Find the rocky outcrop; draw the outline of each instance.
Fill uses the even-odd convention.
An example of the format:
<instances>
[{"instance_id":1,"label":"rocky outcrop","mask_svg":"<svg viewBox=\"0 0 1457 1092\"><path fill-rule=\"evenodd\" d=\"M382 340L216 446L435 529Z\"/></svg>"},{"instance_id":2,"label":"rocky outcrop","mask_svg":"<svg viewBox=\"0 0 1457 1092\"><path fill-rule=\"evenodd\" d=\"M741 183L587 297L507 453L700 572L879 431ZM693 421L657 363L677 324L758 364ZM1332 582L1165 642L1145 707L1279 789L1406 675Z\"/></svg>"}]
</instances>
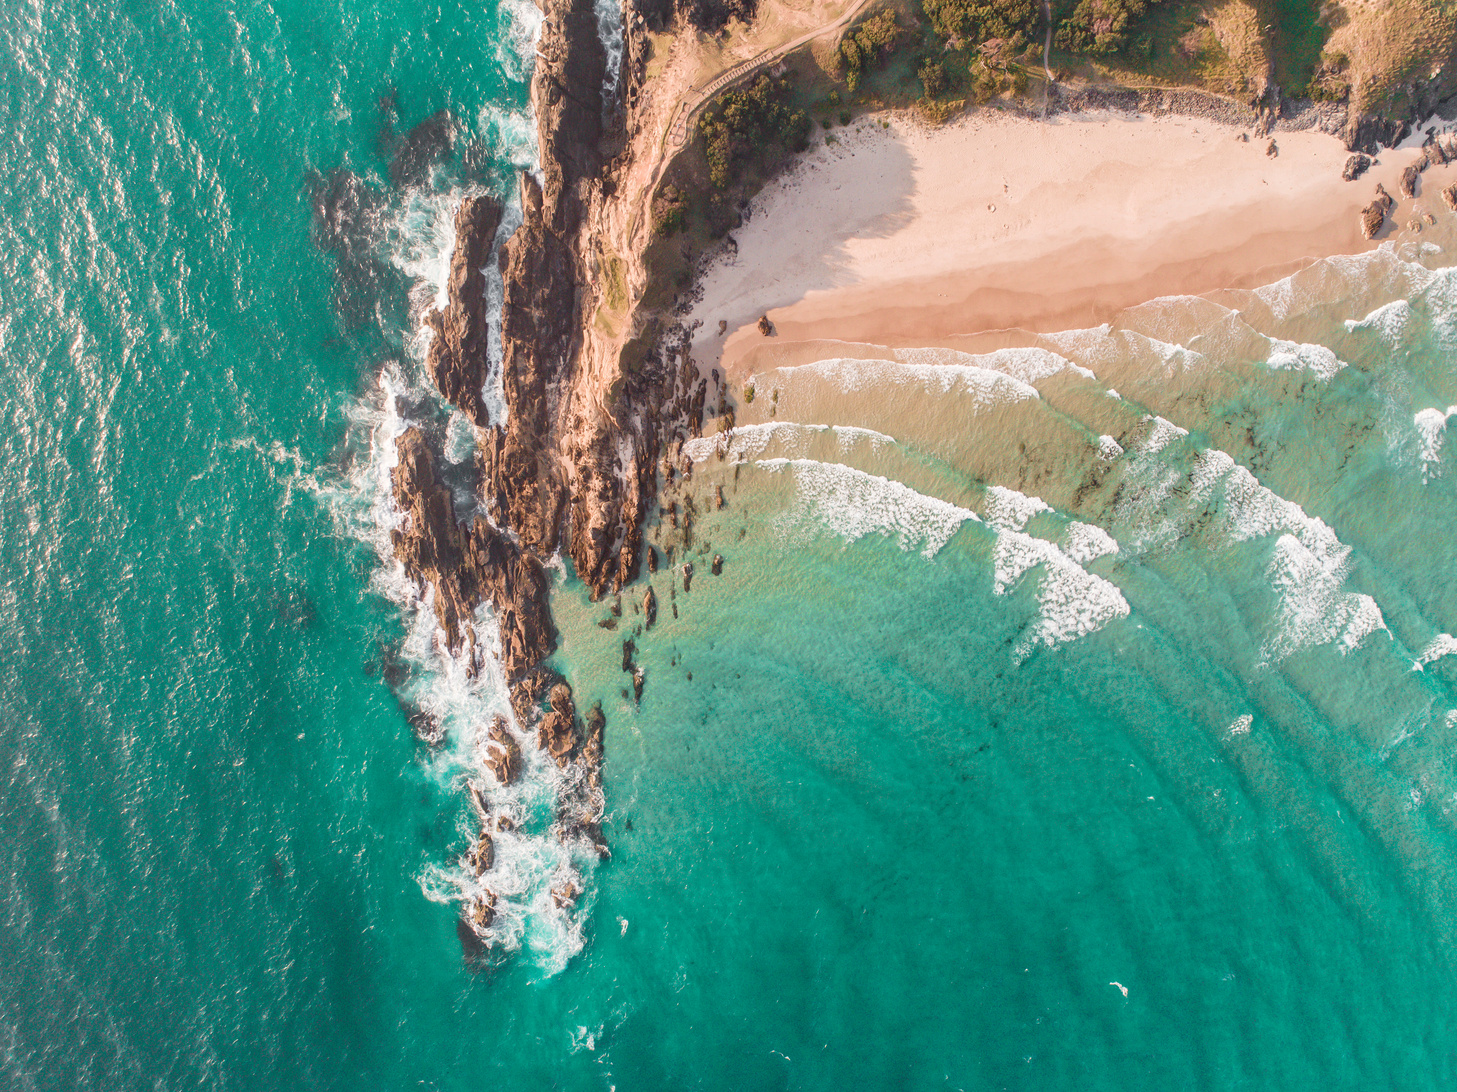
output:
<instances>
[{"instance_id":1,"label":"rocky outcrop","mask_svg":"<svg viewBox=\"0 0 1457 1092\"><path fill-rule=\"evenodd\" d=\"M443 311L432 311L427 319L435 332L427 354L427 368L436 387L447 400L462 410L477 425L483 427L489 423L482 392L486 376L488 317L485 289L485 270L501 218L501 204L491 196L483 195L464 199L455 219L455 244L447 283L449 303Z\"/></svg>"},{"instance_id":2,"label":"rocky outcrop","mask_svg":"<svg viewBox=\"0 0 1457 1092\"><path fill-rule=\"evenodd\" d=\"M550 708L538 724L538 746L549 753L559 767L565 767L577 751L577 733L575 727L575 713L571 689L564 683L558 683L550 693Z\"/></svg>"},{"instance_id":3,"label":"rocky outcrop","mask_svg":"<svg viewBox=\"0 0 1457 1092\"><path fill-rule=\"evenodd\" d=\"M1395 204L1394 200L1381 184L1377 184L1375 199L1361 212L1361 225L1364 236L1368 239L1374 238L1382 229L1386 218Z\"/></svg>"},{"instance_id":4,"label":"rocky outcrop","mask_svg":"<svg viewBox=\"0 0 1457 1092\"><path fill-rule=\"evenodd\" d=\"M500 623L503 667L508 681L516 682L555 649L557 635L549 613L547 577L540 560L519 548L482 517L468 524L456 520L453 496L436 474L435 457L419 428L410 428L395 443L399 462L391 473L394 498L406 517L393 534L394 552L412 578L430 583L435 589L434 608L450 650L474 652L474 630L467 624L479 603L490 602Z\"/></svg>"},{"instance_id":5,"label":"rocky outcrop","mask_svg":"<svg viewBox=\"0 0 1457 1092\"><path fill-rule=\"evenodd\" d=\"M1342 173L1343 181L1353 181L1361 177L1370 167L1372 160L1370 156L1361 153L1351 154L1347 160Z\"/></svg>"},{"instance_id":6,"label":"rocky outcrop","mask_svg":"<svg viewBox=\"0 0 1457 1092\"><path fill-rule=\"evenodd\" d=\"M1414 199L1417 195L1417 188L1424 165L1421 166L1414 164L1407 166L1403 171L1399 186L1402 196Z\"/></svg>"},{"instance_id":7,"label":"rocky outcrop","mask_svg":"<svg viewBox=\"0 0 1457 1092\"><path fill-rule=\"evenodd\" d=\"M509 731L504 718L498 715L493 720L485 747L484 761L500 785L510 785L516 781L521 772L522 758L520 747Z\"/></svg>"},{"instance_id":8,"label":"rocky outcrop","mask_svg":"<svg viewBox=\"0 0 1457 1092\"><path fill-rule=\"evenodd\" d=\"M1442 197L1450 209L1457 213L1457 182L1445 188L1442 192Z\"/></svg>"}]
</instances>

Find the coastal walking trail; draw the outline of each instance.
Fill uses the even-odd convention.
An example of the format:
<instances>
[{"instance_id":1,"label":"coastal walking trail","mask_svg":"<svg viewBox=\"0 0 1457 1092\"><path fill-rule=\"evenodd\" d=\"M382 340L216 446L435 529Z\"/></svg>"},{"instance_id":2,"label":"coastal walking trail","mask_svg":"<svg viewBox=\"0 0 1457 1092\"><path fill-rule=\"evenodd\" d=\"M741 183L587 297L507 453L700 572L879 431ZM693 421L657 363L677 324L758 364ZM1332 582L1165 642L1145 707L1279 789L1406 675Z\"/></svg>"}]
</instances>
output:
<instances>
[{"instance_id":1,"label":"coastal walking trail","mask_svg":"<svg viewBox=\"0 0 1457 1092\"><path fill-rule=\"evenodd\" d=\"M719 74L701 89L690 88L680 101L668 132L667 144L675 150L685 145L693 118L712 97L722 90L757 70L809 42L827 33L845 27L871 0L857 0L854 4L835 21L815 29L785 44L773 47Z\"/></svg>"},{"instance_id":2,"label":"coastal walking trail","mask_svg":"<svg viewBox=\"0 0 1457 1092\"><path fill-rule=\"evenodd\" d=\"M855 0L851 7L833 21L812 30L784 44L770 48L720 73L701 88L691 87L679 100L666 133L661 141L648 183L641 191L641 197L631 216L627 232L629 237L633 236L640 226L647 223L646 206L651 200L667 164L687 142L693 120L708 102L722 90L810 41L847 26L872 0Z\"/></svg>"}]
</instances>

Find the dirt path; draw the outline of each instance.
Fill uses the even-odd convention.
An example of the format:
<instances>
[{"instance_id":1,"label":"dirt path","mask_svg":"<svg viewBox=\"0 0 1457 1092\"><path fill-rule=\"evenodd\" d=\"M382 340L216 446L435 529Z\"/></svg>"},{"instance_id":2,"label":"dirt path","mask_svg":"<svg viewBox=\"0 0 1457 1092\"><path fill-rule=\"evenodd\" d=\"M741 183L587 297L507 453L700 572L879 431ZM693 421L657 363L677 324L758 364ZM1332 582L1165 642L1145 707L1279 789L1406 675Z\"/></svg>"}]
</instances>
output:
<instances>
[{"instance_id":1,"label":"dirt path","mask_svg":"<svg viewBox=\"0 0 1457 1092\"><path fill-rule=\"evenodd\" d=\"M853 6L836 20L813 30L785 44L774 47L719 74L701 88L692 88L681 98L668 133L666 144L673 149L681 148L686 143L695 115L720 91L818 37L848 25L872 0L858 0Z\"/></svg>"}]
</instances>

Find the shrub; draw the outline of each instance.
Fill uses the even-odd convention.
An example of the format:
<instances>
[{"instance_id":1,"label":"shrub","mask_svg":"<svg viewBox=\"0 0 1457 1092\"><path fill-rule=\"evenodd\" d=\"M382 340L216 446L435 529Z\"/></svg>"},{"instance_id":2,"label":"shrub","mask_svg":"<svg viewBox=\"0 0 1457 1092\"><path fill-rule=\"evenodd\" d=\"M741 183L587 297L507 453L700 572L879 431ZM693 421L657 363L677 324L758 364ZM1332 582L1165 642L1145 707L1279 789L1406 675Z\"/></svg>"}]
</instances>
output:
<instances>
[{"instance_id":1,"label":"shrub","mask_svg":"<svg viewBox=\"0 0 1457 1092\"><path fill-rule=\"evenodd\" d=\"M921 66L918 75L923 85L925 98L933 99L946 89L947 83L945 67L938 61L929 61Z\"/></svg>"},{"instance_id":2,"label":"shrub","mask_svg":"<svg viewBox=\"0 0 1457 1092\"><path fill-rule=\"evenodd\" d=\"M678 189L669 185L659 194L653 205L653 226L655 233L665 236L671 235L683 229L686 218L687 197Z\"/></svg>"},{"instance_id":3,"label":"shrub","mask_svg":"<svg viewBox=\"0 0 1457 1092\"><path fill-rule=\"evenodd\" d=\"M837 56L838 61L844 71L848 87L852 91L857 90L861 73L869 68L879 66L903 33L892 11L884 11L864 22L841 42Z\"/></svg>"},{"instance_id":4,"label":"shrub","mask_svg":"<svg viewBox=\"0 0 1457 1092\"><path fill-rule=\"evenodd\" d=\"M1020 51L1030 38L1035 37L1041 18L1040 6L1036 0L923 0L923 8L937 34L944 39L960 39L976 45L994 38L1007 40L1013 53Z\"/></svg>"},{"instance_id":5,"label":"shrub","mask_svg":"<svg viewBox=\"0 0 1457 1092\"><path fill-rule=\"evenodd\" d=\"M1159 0L1079 0L1073 12L1057 29L1056 42L1059 47L1068 51L1095 54L1109 54L1123 48L1130 30L1144 14L1150 2L1159 2Z\"/></svg>"},{"instance_id":6,"label":"shrub","mask_svg":"<svg viewBox=\"0 0 1457 1092\"><path fill-rule=\"evenodd\" d=\"M790 153L800 151L807 146L811 123L804 111L795 109L787 102L791 89L788 82L762 75L747 87L726 92L705 111L697 125L704 140L711 181L717 188L724 189L752 166L771 171Z\"/></svg>"}]
</instances>

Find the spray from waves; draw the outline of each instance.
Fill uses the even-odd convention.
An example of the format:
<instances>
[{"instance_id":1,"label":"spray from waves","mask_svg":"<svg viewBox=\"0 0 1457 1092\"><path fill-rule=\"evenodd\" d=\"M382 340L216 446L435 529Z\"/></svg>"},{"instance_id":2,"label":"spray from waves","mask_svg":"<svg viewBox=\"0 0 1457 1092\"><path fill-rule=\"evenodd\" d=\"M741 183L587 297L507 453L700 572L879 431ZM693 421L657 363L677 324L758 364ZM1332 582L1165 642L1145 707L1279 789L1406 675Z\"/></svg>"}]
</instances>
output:
<instances>
[{"instance_id":1,"label":"spray from waves","mask_svg":"<svg viewBox=\"0 0 1457 1092\"><path fill-rule=\"evenodd\" d=\"M493 37L495 41L495 59L507 78L514 83L523 83L530 79L534 63L535 50L545 16L541 9L529 0L503 0L497 10L497 32Z\"/></svg>"},{"instance_id":2,"label":"spray from waves","mask_svg":"<svg viewBox=\"0 0 1457 1092\"><path fill-rule=\"evenodd\" d=\"M476 188L460 185L437 189L439 172L432 183L408 189L392 198L373 244L380 260L404 274L410 285L409 325L402 331L405 353L381 366L370 389L345 402L346 455L341 466L316 470L303 485L317 496L339 538L360 545L372 555L371 590L398 607L405 624L403 639L393 654L392 688L427 748L422 750L421 770L442 796L457 803L457 849L447 858L431 860L418 878L426 899L461 908L461 937L468 949L493 959L522 951L547 976L562 969L583 944L582 924L590 916L593 885L585 881L598 859L593 848L563 841L552 831L571 771L560 771L516 720L500 665L500 625L486 605L468 622L474 638L459 655L450 653L435 615L432 588L417 586L394 556L393 534L408 517L395 503L390 475L397 464L396 440L410 427L444 432L442 473L461 484L472 480L478 434L471 422L445 404L428 379L425 363L431 335L426 319L431 309L446 304L456 209ZM534 162L534 137L528 116L492 110L480 125L496 161L522 166ZM506 416L501 387L500 311L503 292L498 266L489 262L485 287L489 308L486 408L497 423ZM519 197L505 206L498 245L521 223ZM457 485L457 512L475 515L473 490ZM500 762L504 752L511 755L509 775Z\"/></svg>"},{"instance_id":3,"label":"spray from waves","mask_svg":"<svg viewBox=\"0 0 1457 1092\"><path fill-rule=\"evenodd\" d=\"M994 533L992 587L997 595L1011 594L1034 571L1038 572L1035 591L1039 614L1013 650L1019 662L1039 646L1052 647L1087 636L1128 615L1131 609L1118 588L1109 581L1089 572L1055 542L1022 531L1032 514L1054 512L1043 502L1000 487L987 491L988 519L969 509L918 493L901 483L839 464L803 459L769 459L754 464L772 473L793 473L798 505L780 520L780 530L793 539L827 529L850 543L873 533L896 538L904 550L919 548L923 558L933 559L967 522L980 525ZM1116 551L1116 543L1096 529L1070 521L1068 531L1091 558Z\"/></svg>"},{"instance_id":4,"label":"spray from waves","mask_svg":"<svg viewBox=\"0 0 1457 1092\"><path fill-rule=\"evenodd\" d=\"M611 103L617 87L624 50L623 19L621 0L595 0L594 9L598 23L599 33L606 55L606 75L604 81L604 103Z\"/></svg>"},{"instance_id":5,"label":"spray from waves","mask_svg":"<svg viewBox=\"0 0 1457 1092\"><path fill-rule=\"evenodd\" d=\"M395 441L410 426L431 427L439 410L417 359L406 366L394 361L383 367L374 390L347 405L349 461L345 473L321 472L312 488L333 520L336 534L364 545L374 556L371 589L400 608L407 630L397 653L404 673L394 689L420 735L431 745L421 760L428 780L462 805L456 825L460 854L428 864L419 879L425 897L445 905L491 907L491 921L476 931L487 948L500 955L524 949L545 975L558 972L583 945L582 924L590 914L592 886L582 880L595 866L596 853L563 844L551 832L566 778L517 724L499 663L499 625L488 606L480 607L473 622L476 661L449 652L433 609L432 593L410 580L394 556L391 534L406 517L393 501L390 476L397 463ZM493 725L504 731L520 757L521 772L506 785L496 778L492 751L502 744L490 734ZM488 872L468 850L488 823L492 858ZM568 887L589 893L574 905L565 905L556 893ZM470 459L474 443L463 452Z\"/></svg>"}]
</instances>

